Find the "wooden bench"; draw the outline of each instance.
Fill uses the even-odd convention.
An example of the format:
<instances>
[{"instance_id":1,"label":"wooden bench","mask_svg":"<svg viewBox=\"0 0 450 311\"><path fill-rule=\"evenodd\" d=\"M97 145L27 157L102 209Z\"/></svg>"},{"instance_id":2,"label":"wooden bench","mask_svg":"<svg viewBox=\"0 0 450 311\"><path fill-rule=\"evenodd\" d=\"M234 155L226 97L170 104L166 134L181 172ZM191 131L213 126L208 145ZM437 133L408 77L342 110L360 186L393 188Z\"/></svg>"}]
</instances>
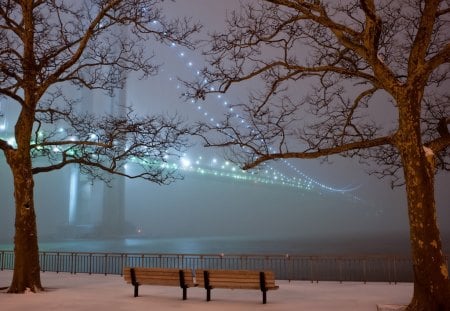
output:
<instances>
[{"instance_id":1,"label":"wooden bench","mask_svg":"<svg viewBox=\"0 0 450 311\"><path fill-rule=\"evenodd\" d=\"M261 290L263 295L263 304L266 304L267 298L266 294L268 290L275 290L279 288L275 284L275 274L271 271L236 270L207 270L197 269L195 272L195 276L197 285L205 288L207 292L206 300L211 301L211 289L216 288L243 289L254 289Z\"/></svg>"},{"instance_id":2,"label":"wooden bench","mask_svg":"<svg viewBox=\"0 0 450 311\"><path fill-rule=\"evenodd\" d=\"M187 300L187 288L197 286L194 282L193 273L191 269L162 268L150 268L134 267L136 268L125 267L123 271L124 278L127 283L131 283L134 287L134 297L138 297L138 289L140 285L151 285L174 286L180 286L183 291L183 300Z\"/></svg>"}]
</instances>

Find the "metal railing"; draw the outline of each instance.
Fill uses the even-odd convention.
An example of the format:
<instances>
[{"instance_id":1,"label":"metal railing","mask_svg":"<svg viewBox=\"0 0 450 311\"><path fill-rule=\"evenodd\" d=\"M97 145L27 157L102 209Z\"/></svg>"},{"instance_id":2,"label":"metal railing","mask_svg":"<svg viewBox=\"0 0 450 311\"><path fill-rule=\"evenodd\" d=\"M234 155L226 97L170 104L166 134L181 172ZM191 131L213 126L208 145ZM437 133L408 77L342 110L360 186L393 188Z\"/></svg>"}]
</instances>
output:
<instances>
[{"instance_id":1,"label":"metal railing","mask_svg":"<svg viewBox=\"0 0 450 311\"><path fill-rule=\"evenodd\" d=\"M180 254L143 254L121 253L60 252L40 252L40 265L43 272L47 271L58 272L100 274L114 274L121 275L124 266L154 267L217 269L235 269L268 270L274 271L277 279L284 280L308 280L312 282L329 281L387 282L392 283L413 281L412 261L407 257L386 255L372 256L311 256L289 255L223 255L212 254L208 255ZM14 266L14 251L0 251L0 269L12 270Z\"/></svg>"}]
</instances>

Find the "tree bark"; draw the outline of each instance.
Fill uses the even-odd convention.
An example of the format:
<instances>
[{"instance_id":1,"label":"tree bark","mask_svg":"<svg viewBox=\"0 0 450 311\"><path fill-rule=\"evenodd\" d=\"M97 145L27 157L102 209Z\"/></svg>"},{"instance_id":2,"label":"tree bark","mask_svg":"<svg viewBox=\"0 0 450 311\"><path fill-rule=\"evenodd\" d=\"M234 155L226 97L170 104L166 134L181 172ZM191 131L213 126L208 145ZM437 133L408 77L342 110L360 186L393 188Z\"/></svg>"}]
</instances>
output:
<instances>
[{"instance_id":1,"label":"tree bark","mask_svg":"<svg viewBox=\"0 0 450 311\"><path fill-rule=\"evenodd\" d=\"M33 196L34 196L34 185L31 162L29 154L25 154L21 156L19 151L15 156L13 163L10 163L14 180L14 192L16 211L15 225L14 250L14 269L12 282L8 290L9 293L22 293L29 289L34 292L43 291L40 278L40 272L39 255L37 233L36 219Z\"/></svg>"},{"instance_id":2,"label":"tree bark","mask_svg":"<svg viewBox=\"0 0 450 311\"><path fill-rule=\"evenodd\" d=\"M410 226L410 237L412 254L414 277L414 291L413 298L407 310L423 311L442 310L450 310L450 285L448 277L448 269L445 258L442 252L440 233L437 225L436 212L436 208L434 198L434 181L422 167L413 168L411 164L408 168L405 165L406 185L408 189L408 211Z\"/></svg>"},{"instance_id":3,"label":"tree bark","mask_svg":"<svg viewBox=\"0 0 450 311\"><path fill-rule=\"evenodd\" d=\"M397 143L402 159L406 186L410 232L410 239L412 255L414 278L414 291L412 300L407 309L411 311L450 311L450 285L446 260L443 252L437 220L434 190L435 167L433 154L427 155L422 146L419 122L413 117L421 114L415 114L410 110L415 104L406 100L400 109L400 131L397 136ZM415 97L410 94L409 101Z\"/></svg>"},{"instance_id":4,"label":"tree bark","mask_svg":"<svg viewBox=\"0 0 450 311\"><path fill-rule=\"evenodd\" d=\"M7 162L11 169L14 181L14 193L16 213L15 223L14 252L14 269L12 282L8 290L9 293L23 293L28 289L34 292L43 291L40 278L40 270L36 218L34 206L34 182L32 168L32 160L30 152L30 146L31 136L34 118L34 109L25 109L20 112L15 128L15 136L17 143L17 149L12 148L5 152Z\"/></svg>"}]
</instances>

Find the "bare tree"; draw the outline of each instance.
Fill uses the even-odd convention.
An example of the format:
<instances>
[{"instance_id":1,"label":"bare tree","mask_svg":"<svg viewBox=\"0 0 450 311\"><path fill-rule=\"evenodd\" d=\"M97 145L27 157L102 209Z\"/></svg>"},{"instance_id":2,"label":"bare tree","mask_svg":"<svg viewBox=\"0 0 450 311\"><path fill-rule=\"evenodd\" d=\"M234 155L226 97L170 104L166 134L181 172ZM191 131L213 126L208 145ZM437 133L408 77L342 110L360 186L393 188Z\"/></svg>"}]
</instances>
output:
<instances>
[{"instance_id":1,"label":"bare tree","mask_svg":"<svg viewBox=\"0 0 450 311\"><path fill-rule=\"evenodd\" d=\"M55 170L70 164L80 165L82 172L96 178L108 179L105 173L118 174L133 178L139 177L162 185L177 179L177 174L164 164L167 154L175 154L186 146L186 136L190 131L180 118L158 116L138 117L130 110L122 116L96 116L76 113L74 108L77 103L66 98L60 88L71 83L80 87L110 91L122 87L129 71L140 71L144 77L156 74L158 67L145 49L148 40L164 43L174 42L191 48L190 35L199 30L199 26L187 19L167 20L163 15L159 0L82 0L78 1L0 0L0 96L7 99L7 105L16 105L20 110L14 129L15 143L0 139L0 146L11 169L14 180L14 195L16 208L15 233L15 257L13 278L9 289L9 293L21 293L28 288L35 292L41 290L35 210L33 196L34 174ZM132 175L121 169L127 159L142 168ZM45 157L48 161L39 161L39 166L34 165L36 157ZM126 30L126 36L120 33Z\"/></svg>"},{"instance_id":2,"label":"bare tree","mask_svg":"<svg viewBox=\"0 0 450 311\"><path fill-rule=\"evenodd\" d=\"M448 1L428 0L375 1L371 0L351 1L262 0L245 2L240 9L227 17L227 29L222 33L211 34L211 48L206 51L211 67L204 70L202 80L186 83L190 90L187 95L199 99L204 99L208 93L226 92L235 84L255 83L258 90L251 93L248 102L238 105L242 120L230 113L221 124L203 124L202 128L213 131L214 136L205 136L207 146L229 147L237 160L248 170L268 161L284 158L310 159L338 154L351 157L358 156L363 162L374 160L379 165L378 174L393 177L393 185L406 185L414 277L414 294L407 310L450 310L450 289L447 264L442 252L440 234L438 230L434 192L434 178L437 169L448 170L450 137L448 127L450 120L449 87L450 40L450 9ZM389 109L380 117L373 113L378 109ZM383 119L392 115L392 122Z\"/></svg>"}]
</instances>

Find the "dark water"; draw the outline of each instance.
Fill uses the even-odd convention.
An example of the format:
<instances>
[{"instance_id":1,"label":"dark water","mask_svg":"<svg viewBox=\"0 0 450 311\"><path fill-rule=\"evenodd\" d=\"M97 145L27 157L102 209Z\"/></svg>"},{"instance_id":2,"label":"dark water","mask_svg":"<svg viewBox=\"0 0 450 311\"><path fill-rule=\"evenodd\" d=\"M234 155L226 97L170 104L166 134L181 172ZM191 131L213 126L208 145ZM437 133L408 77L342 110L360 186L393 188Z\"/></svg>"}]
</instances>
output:
<instances>
[{"instance_id":1,"label":"dark water","mask_svg":"<svg viewBox=\"0 0 450 311\"><path fill-rule=\"evenodd\" d=\"M315 255L388 254L409 255L409 243L407 237L393 236L373 236L367 237L356 236L343 238L330 237L324 238L270 238L263 239L244 237L208 237L186 238L132 238L69 240L45 242L41 242L39 247L41 251L108 252L131 253L191 254L270 254ZM13 249L10 243L0 244L0 249Z\"/></svg>"}]
</instances>

